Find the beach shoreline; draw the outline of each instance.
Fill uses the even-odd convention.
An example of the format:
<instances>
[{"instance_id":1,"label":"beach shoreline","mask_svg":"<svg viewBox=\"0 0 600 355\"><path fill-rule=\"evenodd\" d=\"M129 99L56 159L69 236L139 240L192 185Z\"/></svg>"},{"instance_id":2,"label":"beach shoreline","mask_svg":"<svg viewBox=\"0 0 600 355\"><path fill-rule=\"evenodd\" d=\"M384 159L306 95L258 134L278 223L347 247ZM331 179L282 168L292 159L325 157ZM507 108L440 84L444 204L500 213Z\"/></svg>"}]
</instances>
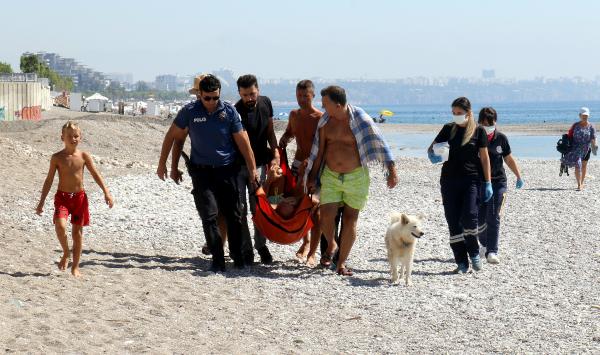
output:
<instances>
[{"instance_id":1,"label":"beach shoreline","mask_svg":"<svg viewBox=\"0 0 600 355\"><path fill-rule=\"evenodd\" d=\"M110 121L122 119L128 121L154 123L164 125L170 125L172 119L156 116L142 116L120 115L112 113L96 113L72 111L67 109L55 107L51 110L42 112L42 121L55 119L62 120L72 119L73 120L91 120L98 119L106 121ZM503 132L511 134L524 135L555 135L558 137L567 132L573 122L566 122L564 123L538 123L510 124L508 125L498 124L498 129ZM409 123L382 123L377 125L383 132L392 133L427 133L438 132L444 124L437 124L425 123L419 124ZM287 120L274 120L275 130L283 132L287 125ZM0 125L10 126L12 122L20 122L18 121L0 121Z\"/></svg>"}]
</instances>

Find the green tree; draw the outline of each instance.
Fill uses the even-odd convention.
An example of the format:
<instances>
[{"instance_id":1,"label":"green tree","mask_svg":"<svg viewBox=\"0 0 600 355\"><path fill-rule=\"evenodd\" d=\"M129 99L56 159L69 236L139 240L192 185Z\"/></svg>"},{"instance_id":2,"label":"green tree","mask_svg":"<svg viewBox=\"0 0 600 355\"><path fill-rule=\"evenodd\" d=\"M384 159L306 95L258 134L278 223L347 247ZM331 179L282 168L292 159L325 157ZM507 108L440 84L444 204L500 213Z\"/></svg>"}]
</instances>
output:
<instances>
[{"instance_id":1,"label":"green tree","mask_svg":"<svg viewBox=\"0 0 600 355\"><path fill-rule=\"evenodd\" d=\"M41 69L41 64L38 57L35 55L23 55L20 59L20 68L23 73L34 73L39 74L39 73Z\"/></svg>"},{"instance_id":2,"label":"green tree","mask_svg":"<svg viewBox=\"0 0 600 355\"><path fill-rule=\"evenodd\" d=\"M11 65L7 63L1 62L0 63L0 74L9 74L13 73L13 71Z\"/></svg>"},{"instance_id":3,"label":"green tree","mask_svg":"<svg viewBox=\"0 0 600 355\"><path fill-rule=\"evenodd\" d=\"M63 77L54 71L50 69L47 65L39 61L39 58L35 55L23 55L20 60L20 68L23 73L36 73L39 77L48 78L53 89L57 91L71 91L74 87L72 79Z\"/></svg>"}]
</instances>

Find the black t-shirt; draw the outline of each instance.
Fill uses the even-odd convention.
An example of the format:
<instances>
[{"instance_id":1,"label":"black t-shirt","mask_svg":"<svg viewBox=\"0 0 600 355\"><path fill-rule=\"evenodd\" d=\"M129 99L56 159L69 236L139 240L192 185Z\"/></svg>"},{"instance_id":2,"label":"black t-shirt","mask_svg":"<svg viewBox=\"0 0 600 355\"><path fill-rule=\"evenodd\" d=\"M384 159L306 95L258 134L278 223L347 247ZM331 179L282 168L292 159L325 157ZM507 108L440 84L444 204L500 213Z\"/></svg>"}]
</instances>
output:
<instances>
[{"instance_id":1,"label":"black t-shirt","mask_svg":"<svg viewBox=\"0 0 600 355\"><path fill-rule=\"evenodd\" d=\"M465 128L459 126L454 123L447 123L438 134L434 141L437 143L445 142L447 141L450 147L448 161L444 162L441 174L441 179L463 177L483 178L483 173L478 149L487 147L488 143L485 131L482 127L477 127L470 141L463 146L461 145L465 130ZM451 138L453 127L456 127L456 133Z\"/></svg>"},{"instance_id":2,"label":"black t-shirt","mask_svg":"<svg viewBox=\"0 0 600 355\"><path fill-rule=\"evenodd\" d=\"M488 153L490 158L491 174L492 181L497 182L502 182L506 183L507 179L504 167L504 162L503 158L511 154L511 149L507 137L502 133L496 130L492 139L488 144Z\"/></svg>"},{"instance_id":3,"label":"black t-shirt","mask_svg":"<svg viewBox=\"0 0 600 355\"><path fill-rule=\"evenodd\" d=\"M243 127L247 131L256 162L257 166L268 164L273 158L271 150L268 145L268 131L269 121L273 116L273 108L270 99L265 96L258 96L256 104L254 108L248 108L241 99L234 105L240 115Z\"/></svg>"}]
</instances>

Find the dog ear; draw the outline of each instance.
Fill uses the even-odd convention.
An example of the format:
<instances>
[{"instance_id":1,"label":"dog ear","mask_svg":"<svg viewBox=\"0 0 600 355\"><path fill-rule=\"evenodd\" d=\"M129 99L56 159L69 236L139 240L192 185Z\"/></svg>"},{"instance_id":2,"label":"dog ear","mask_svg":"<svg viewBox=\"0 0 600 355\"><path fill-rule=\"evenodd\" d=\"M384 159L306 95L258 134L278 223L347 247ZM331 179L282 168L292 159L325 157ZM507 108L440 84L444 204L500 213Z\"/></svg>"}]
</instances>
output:
<instances>
[{"instance_id":1,"label":"dog ear","mask_svg":"<svg viewBox=\"0 0 600 355\"><path fill-rule=\"evenodd\" d=\"M404 225L408 224L409 223L409 219L407 215L403 214L401 214L401 224Z\"/></svg>"}]
</instances>

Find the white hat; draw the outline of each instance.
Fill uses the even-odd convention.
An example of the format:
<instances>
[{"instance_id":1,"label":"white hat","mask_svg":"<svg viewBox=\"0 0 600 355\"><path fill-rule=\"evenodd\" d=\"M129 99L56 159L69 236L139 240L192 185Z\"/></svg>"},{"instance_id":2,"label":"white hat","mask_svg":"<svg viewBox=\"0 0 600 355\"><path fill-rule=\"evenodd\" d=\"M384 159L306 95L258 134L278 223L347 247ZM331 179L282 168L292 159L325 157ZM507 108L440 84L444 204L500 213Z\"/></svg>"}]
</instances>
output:
<instances>
[{"instance_id":1,"label":"white hat","mask_svg":"<svg viewBox=\"0 0 600 355\"><path fill-rule=\"evenodd\" d=\"M580 110L580 115L585 115L589 117L590 116L590 112L589 108L585 107L581 107Z\"/></svg>"}]
</instances>

